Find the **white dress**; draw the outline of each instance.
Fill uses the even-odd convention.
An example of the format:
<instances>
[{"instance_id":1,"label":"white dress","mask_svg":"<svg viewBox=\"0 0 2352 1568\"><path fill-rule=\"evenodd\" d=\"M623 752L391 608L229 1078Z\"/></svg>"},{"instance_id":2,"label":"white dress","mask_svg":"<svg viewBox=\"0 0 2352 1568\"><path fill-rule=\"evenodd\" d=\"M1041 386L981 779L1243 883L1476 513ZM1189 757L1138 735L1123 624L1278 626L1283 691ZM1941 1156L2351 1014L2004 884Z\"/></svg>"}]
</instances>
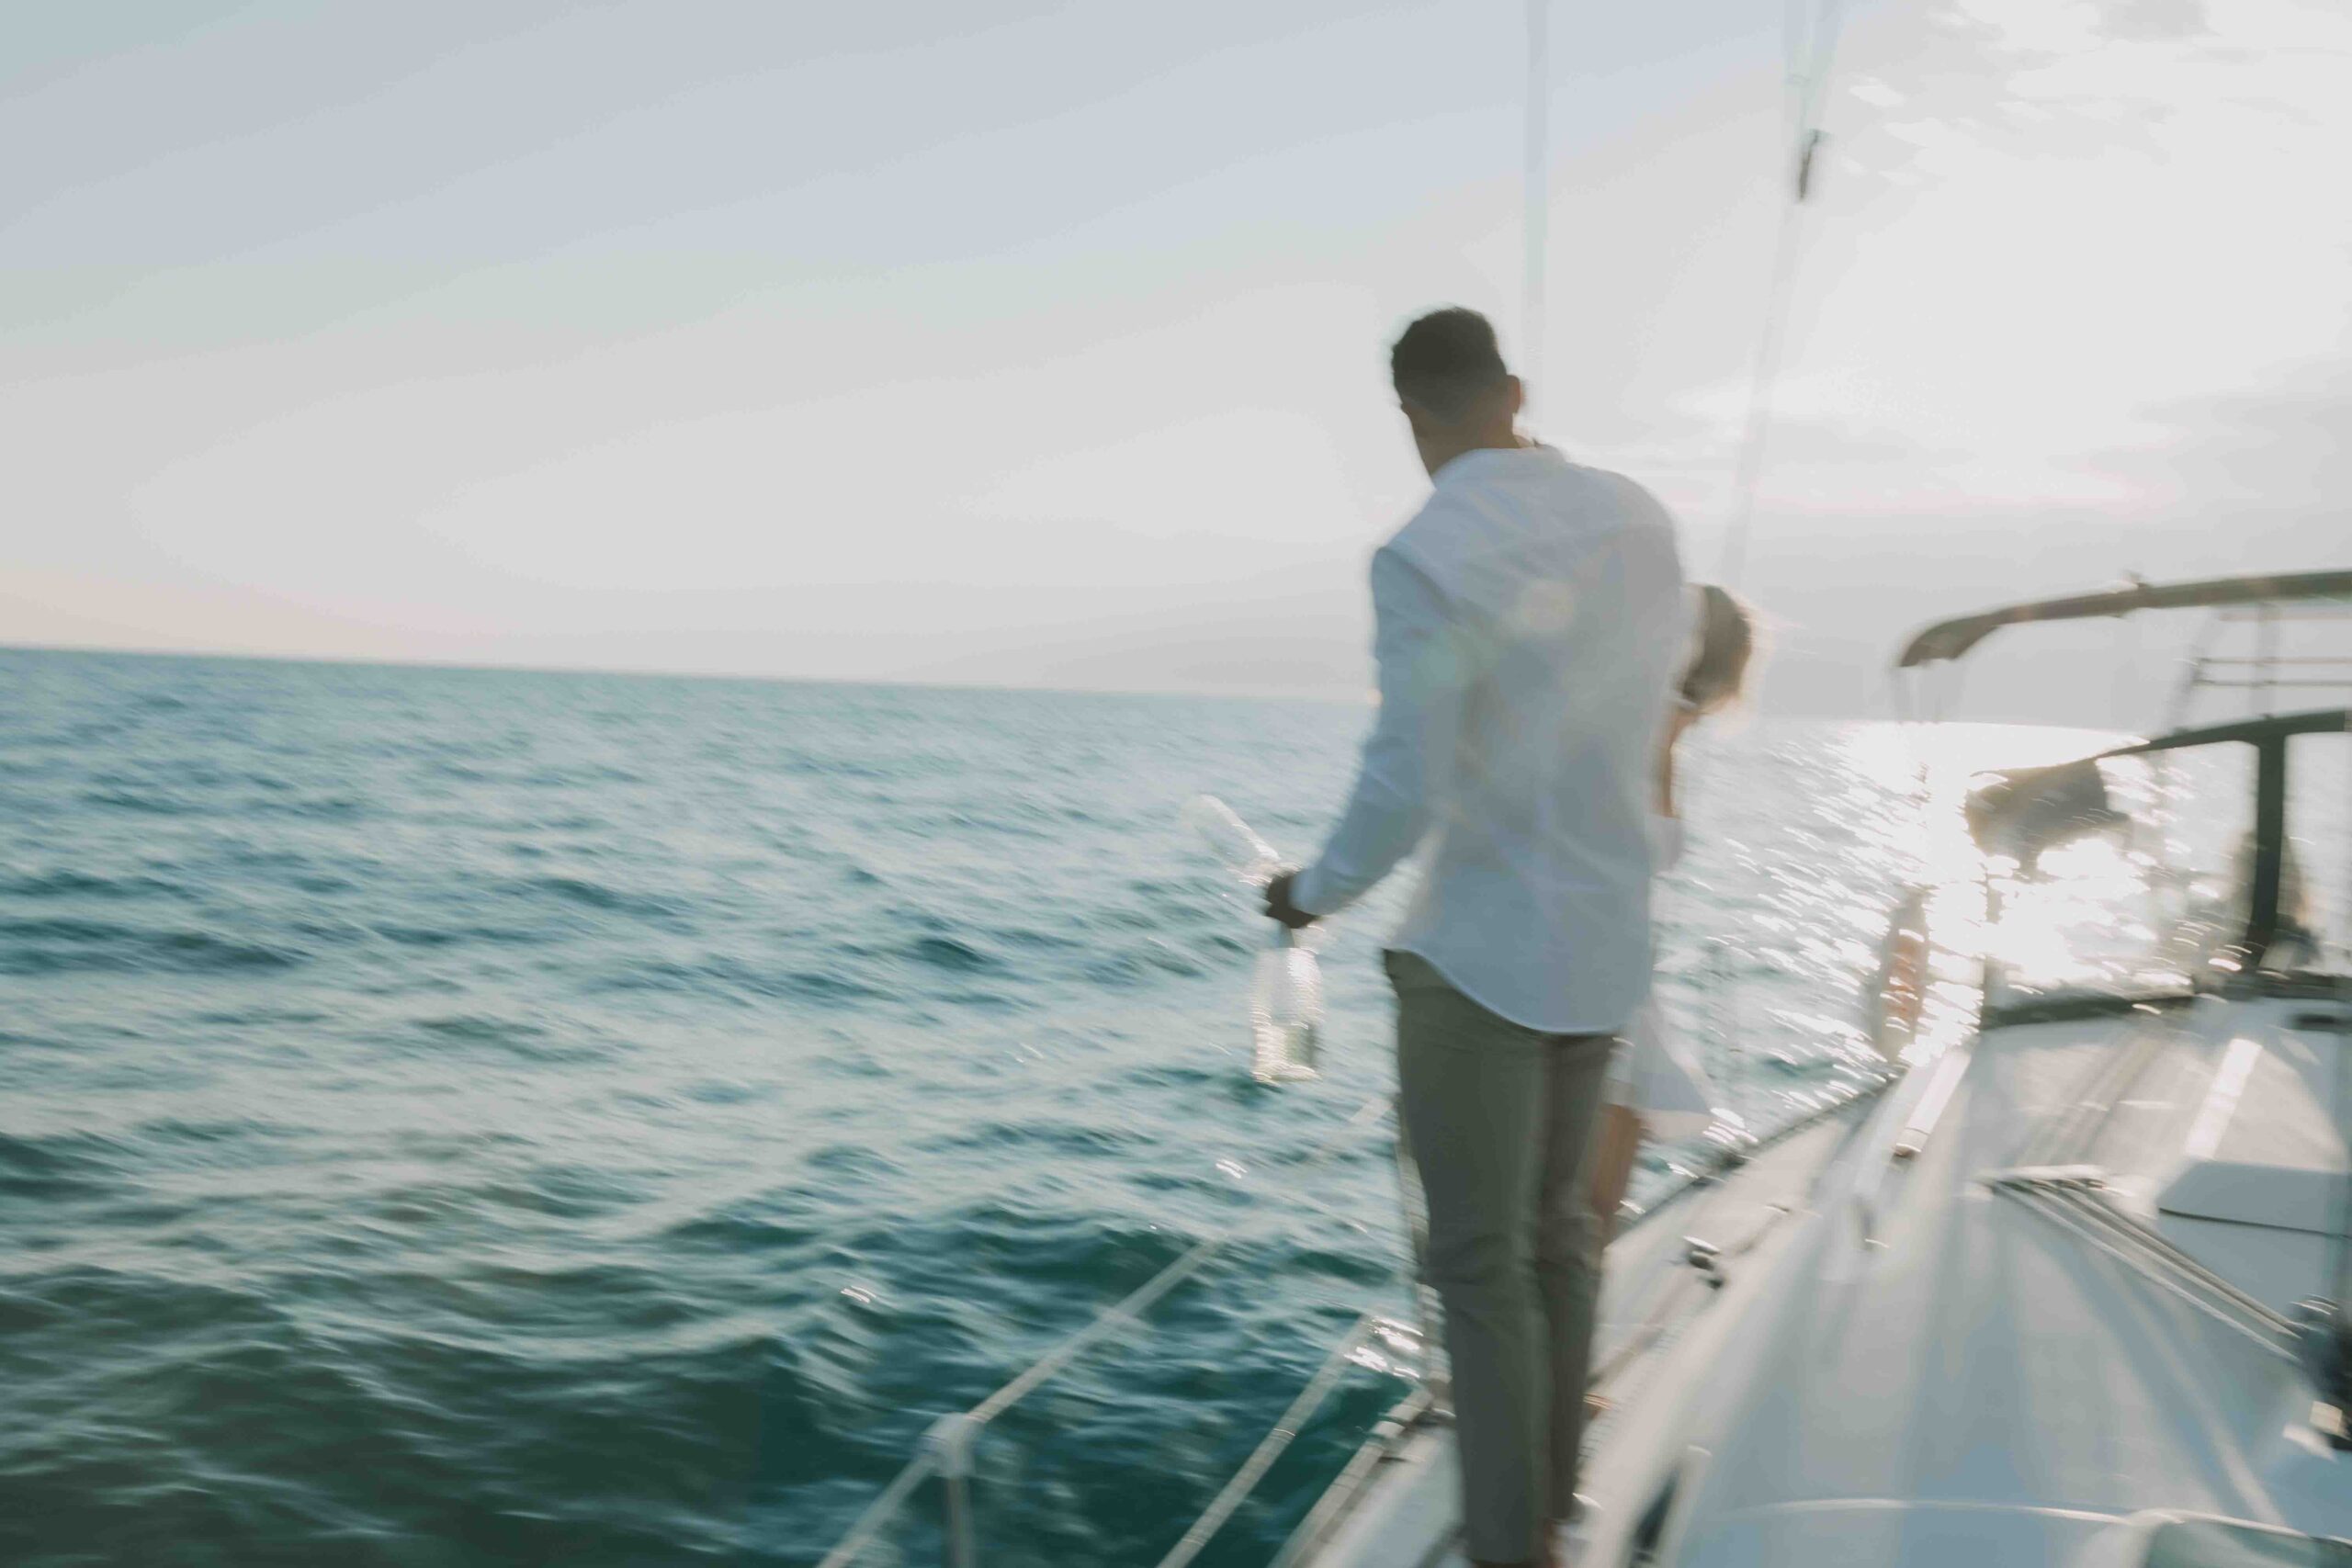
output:
<instances>
[{"instance_id":1,"label":"white dress","mask_svg":"<svg viewBox=\"0 0 2352 1568\"><path fill-rule=\"evenodd\" d=\"M1608 1083L1608 1102L1628 1107L1643 1118L1646 1135L1667 1141L1696 1136L1719 1118L1721 1099L1694 1051L1668 1025L1653 988L1623 1036L1612 1059ZM1654 814L1647 819L1655 874L1663 874L1680 859L1685 843L1681 820Z\"/></svg>"}]
</instances>

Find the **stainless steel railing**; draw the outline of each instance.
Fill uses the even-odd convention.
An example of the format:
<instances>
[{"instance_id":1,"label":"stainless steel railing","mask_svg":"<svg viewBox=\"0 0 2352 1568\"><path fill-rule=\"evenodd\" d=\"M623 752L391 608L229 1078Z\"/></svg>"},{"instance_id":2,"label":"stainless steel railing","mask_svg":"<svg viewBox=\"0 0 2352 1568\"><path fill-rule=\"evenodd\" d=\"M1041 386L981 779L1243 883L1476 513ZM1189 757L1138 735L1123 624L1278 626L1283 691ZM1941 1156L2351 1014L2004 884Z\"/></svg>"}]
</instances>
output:
<instances>
[{"instance_id":1,"label":"stainless steel railing","mask_svg":"<svg viewBox=\"0 0 2352 1568\"><path fill-rule=\"evenodd\" d=\"M1141 1325L1150 1309L1207 1265L1249 1226L1253 1214L1200 1238L1136 1289L1106 1308L995 1392L967 1410L940 1416L926 1431L916 1453L820 1562L819 1568L851 1568L930 1480L941 1483L942 1552L944 1568L978 1568L979 1544L970 1500L976 1448L992 1422L1091 1350ZM1415 1174L1400 1122L1394 1145L1418 1326L1408 1326L1368 1312L1356 1321L1259 1445L1157 1566L1185 1568L1217 1534L1337 1386L1348 1365L1374 1335L1418 1345L1420 1383L1407 1405L1422 1412L1446 1410L1449 1395L1439 1362L1430 1293L1419 1281L1426 1228ZM1758 1139L1754 1134L1751 1106L1748 1134L1736 1148L1724 1149L1629 1219L1634 1226L1692 1190L1712 1183L1736 1164L1886 1088L1895 1076L1891 1073L1872 1083L1850 1086ZM1719 1011L1711 1022L1735 1054L1742 1034L1733 948L1711 941L1703 956ZM1310 1168L1346 1146L1354 1136L1387 1119L1395 1101L1385 1094L1368 1099L1323 1140L1282 1168L1285 1174ZM1284 1195L1289 1205L1342 1218L1331 1206L1295 1189ZM1727 1064L1736 1081L1747 1077L1736 1060Z\"/></svg>"},{"instance_id":2,"label":"stainless steel railing","mask_svg":"<svg viewBox=\"0 0 2352 1568\"><path fill-rule=\"evenodd\" d=\"M820 1562L819 1568L848 1568L871 1547L927 1480L940 1482L943 1513L942 1557L946 1568L976 1568L980 1558L970 1495L975 1447L991 1422L1096 1347L1139 1325L1153 1306L1206 1265L1258 1216L1250 1215L1201 1238L1135 1290L1102 1312L994 1393L967 1410L942 1416L927 1430L918 1451ZM1335 1387L1345 1368L1374 1332L1418 1337L1414 1331L1367 1313L1340 1342L1272 1431L1163 1562L1160 1568L1182 1568L1215 1535ZM1282 1168L1286 1173L1310 1168L1336 1153L1364 1130L1383 1121L1393 1104L1389 1095L1370 1098L1321 1142ZM1294 1192L1290 1201L1323 1213L1335 1212L1320 1202Z\"/></svg>"}]
</instances>

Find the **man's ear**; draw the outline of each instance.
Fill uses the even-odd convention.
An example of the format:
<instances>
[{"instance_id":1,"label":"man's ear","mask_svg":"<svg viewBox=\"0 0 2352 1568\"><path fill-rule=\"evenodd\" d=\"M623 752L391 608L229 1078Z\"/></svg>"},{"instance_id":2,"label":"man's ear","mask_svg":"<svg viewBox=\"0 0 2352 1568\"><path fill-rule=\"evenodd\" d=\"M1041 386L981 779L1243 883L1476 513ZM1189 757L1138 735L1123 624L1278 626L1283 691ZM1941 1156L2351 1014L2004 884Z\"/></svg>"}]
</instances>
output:
<instances>
[{"instance_id":1,"label":"man's ear","mask_svg":"<svg viewBox=\"0 0 2352 1568\"><path fill-rule=\"evenodd\" d=\"M1507 394L1510 415L1515 421L1523 410L1524 402L1524 388L1521 378L1514 375L1506 376Z\"/></svg>"}]
</instances>

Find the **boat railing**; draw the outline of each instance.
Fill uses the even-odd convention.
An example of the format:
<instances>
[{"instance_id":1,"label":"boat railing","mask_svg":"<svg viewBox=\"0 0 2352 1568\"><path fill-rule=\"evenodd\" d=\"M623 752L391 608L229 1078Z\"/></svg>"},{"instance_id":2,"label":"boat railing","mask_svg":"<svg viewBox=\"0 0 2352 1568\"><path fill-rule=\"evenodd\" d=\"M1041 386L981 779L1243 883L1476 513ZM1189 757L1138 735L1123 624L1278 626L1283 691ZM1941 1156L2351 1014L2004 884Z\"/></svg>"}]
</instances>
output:
<instances>
[{"instance_id":1,"label":"boat railing","mask_svg":"<svg viewBox=\"0 0 2352 1568\"><path fill-rule=\"evenodd\" d=\"M1140 1285L1104 1309L978 1404L933 1420L917 1452L819 1563L819 1568L848 1568L866 1552L928 1481L939 1482L942 1508L942 1560L947 1568L978 1568L979 1545L970 1501L976 1445L993 1421L1089 1352L1141 1325L1150 1310L1244 1233L1258 1216L1254 1212L1198 1239ZM1265 1438L1160 1562L1159 1568L1182 1568L1209 1542L1337 1387L1341 1375L1373 1337L1422 1345L1421 1332L1369 1311L1358 1318ZM1327 1136L1282 1168L1285 1175L1312 1168L1345 1148L1358 1134L1387 1120L1394 1101L1385 1094L1370 1098ZM1338 1210L1293 1189L1284 1202L1340 1218Z\"/></svg>"},{"instance_id":2,"label":"boat railing","mask_svg":"<svg viewBox=\"0 0 2352 1568\"><path fill-rule=\"evenodd\" d=\"M2198 650L2188 657L2172 705L2168 728L2185 724L2197 693L2204 691L2245 691L2256 714L2276 713L2276 700L2286 693L2301 691L2352 691L2352 654L2281 656L2267 648L2248 656L2219 656ZM2272 624L2267 620L2256 623L2265 634Z\"/></svg>"},{"instance_id":3,"label":"boat railing","mask_svg":"<svg viewBox=\"0 0 2352 1568\"><path fill-rule=\"evenodd\" d=\"M1142 1325L1148 1312L1240 1236L1257 1216L1254 1213L1199 1238L1151 1277L1101 1312L987 1398L965 1410L938 1416L926 1430L916 1452L818 1564L820 1568L853 1568L930 1481L940 1483L942 1562L948 1568L978 1568L979 1546L971 1501L975 1449L991 1423L1090 1351ZM1374 1337L1419 1350L1416 1388L1389 1419L1401 1429L1426 1413L1447 1411L1450 1393L1437 1346L1431 1294L1420 1280L1427 1221L1400 1122L1393 1145L1416 1322L1408 1325L1371 1311L1358 1316L1272 1428L1156 1567L1185 1568L1219 1532L1335 1390L1346 1369ZM1641 1206L1627 1205L1625 1229L1641 1224L1774 1145L1883 1091L1901 1077L1892 1051L1883 1067L1863 1080L1834 1086L1786 1123L1758 1134L1750 1107L1745 1131L1687 1167L1676 1167L1681 1179ZM1736 1056L1743 1031L1737 1010L1736 949L1720 941L1707 943L1702 960L1718 1011L1710 1022ZM1385 1093L1367 1100L1324 1138L1280 1168L1287 1175L1310 1168L1343 1150L1362 1133L1392 1120L1395 1100ZM1291 1185L1283 1203L1346 1222L1351 1216ZM1898 925L1924 912L1896 910Z\"/></svg>"}]
</instances>

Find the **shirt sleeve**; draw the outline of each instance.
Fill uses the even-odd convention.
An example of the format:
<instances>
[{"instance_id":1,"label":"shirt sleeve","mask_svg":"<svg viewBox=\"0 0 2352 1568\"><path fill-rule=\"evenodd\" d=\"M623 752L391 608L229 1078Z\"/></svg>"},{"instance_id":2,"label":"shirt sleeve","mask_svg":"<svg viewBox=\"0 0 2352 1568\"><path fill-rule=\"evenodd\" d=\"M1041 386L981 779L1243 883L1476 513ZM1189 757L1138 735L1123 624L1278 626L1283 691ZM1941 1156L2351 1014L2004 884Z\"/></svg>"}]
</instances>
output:
<instances>
[{"instance_id":1,"label":"shirt sleeve","mask_svg":"<svg viewBox=\"0 0 2352 1568\"><path fill-rule=\"evenodd\" d=\"M1393 550L1385 548L1374 557L1371 575L1380 706L1375 725L1365 741L1354 787L1340 822L1317 860L1294 881L1291 898L1299 908L1317 916L1334 914L1368 892L1419 844L1452 795L1465 692L1473 671L1467 643L1433 582Z\"/></svg>"}]
</instances>

